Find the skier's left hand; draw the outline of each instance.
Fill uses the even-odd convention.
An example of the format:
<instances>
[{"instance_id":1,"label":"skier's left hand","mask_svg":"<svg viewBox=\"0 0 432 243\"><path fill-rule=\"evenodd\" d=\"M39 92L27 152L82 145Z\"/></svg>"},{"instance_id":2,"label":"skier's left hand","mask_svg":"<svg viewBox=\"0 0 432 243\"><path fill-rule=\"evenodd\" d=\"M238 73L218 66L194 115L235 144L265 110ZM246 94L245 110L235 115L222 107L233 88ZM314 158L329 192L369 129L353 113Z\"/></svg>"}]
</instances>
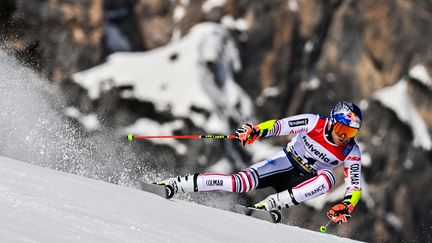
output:
<instances>
[{"instance_id":1,"label":"skier's left hand","mask_svg":"<svg viewBox=\"0 0 432 243\"><path fill-rule=\"evenodd\" d=\"M333 222L338 224L345 223L346 223L351 216L351 213L354 207L353 205L352 205L348 202L341 202L343 203L339 203L333 206L327 213L328 218L333 221Z\"/></svg>"}]
</instances>

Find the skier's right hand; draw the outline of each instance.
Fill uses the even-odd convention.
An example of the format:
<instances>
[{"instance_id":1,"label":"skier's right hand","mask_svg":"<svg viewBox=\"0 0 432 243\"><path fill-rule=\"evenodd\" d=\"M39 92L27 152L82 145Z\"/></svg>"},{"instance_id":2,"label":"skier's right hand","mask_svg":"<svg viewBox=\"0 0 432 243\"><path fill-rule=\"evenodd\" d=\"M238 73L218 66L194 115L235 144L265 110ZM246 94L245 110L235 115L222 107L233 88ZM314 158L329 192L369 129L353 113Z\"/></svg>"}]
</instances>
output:
<instances>
[{"instance_id":1,"label":"skier's right hand","mask_svg":"<svg viewBox=\"0 0 432 243\"><path fill-rule=\"evenodd\" d=\"M236 138L241 142L243 146L246 144L251 144L257 140L258 138L259 140L260 128L256 125L254 125L247 123L243 125L238 129L237 130L235 134Z\"/></svg>"},{"instance_id":2,"label":"skier's right hand","mask_svg":"<svg viewBox=\"0 0 432 243\"><path fill-rule=\"evenodd\" d=\"M351 204L347 202L341 202L343 203L339 203L333 206L327 213L328 218L333 221L333 222L338 224L345 223L347 222L350 217L351 219L351 213L353 210L354 206Z\"/></svg>"}]
</instances>

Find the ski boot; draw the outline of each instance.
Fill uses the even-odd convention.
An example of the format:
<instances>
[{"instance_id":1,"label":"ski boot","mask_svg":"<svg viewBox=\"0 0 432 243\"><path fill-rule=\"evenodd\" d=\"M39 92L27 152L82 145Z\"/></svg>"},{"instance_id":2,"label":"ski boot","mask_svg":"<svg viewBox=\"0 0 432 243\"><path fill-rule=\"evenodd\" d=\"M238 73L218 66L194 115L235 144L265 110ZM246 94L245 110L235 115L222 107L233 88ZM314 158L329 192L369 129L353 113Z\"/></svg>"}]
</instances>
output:
<instances>
[{"instance_id":1,"label":"ski boot","mask_svg":"<svg viewBox=\"0 0 432 243\"><path fill-rule=\"evenodd\" d=\"M181 192L183 193L188 192L194 192L198 191L196 184L197 184L196 181L198 174L194 174L196 175L187 175L182 177L178 176L179 177L170 178L157 182L153 183L159 185L164 185L167 191L168 198L171 198L180 191Z\"/></svg>"},{"instance_id":2,"label":"ski boot","mask_svg":"<svg viewBox=\"0 0 432 243\"><path fill-rule=\"evenodd\" d=\"M250 207L261 210L269 211L273 219L273 222L278 223L280 222L282 218L281 214L278 210L274 209L271 209L271 208L266 205L268 204L262 203L258 203L253 205Z\"/></svg>"},{"instance_id":3,"label":"ski boot","mask_svg":"<svg viewBox=\"0 0 432 243\"><path fill-rule=\"evenodd\" d=\"M274 194L269 196L265 199L264 200L253 205L251 206L254 208L268 211L271 213L273 218L275 222L280 222L282 217L281 218L281 213L278 211L282 209L282 204L283 206L288 208L290 206L295 205L291 202L282 203L279 196L281 194Z\"/></svg>"}]
</instances>

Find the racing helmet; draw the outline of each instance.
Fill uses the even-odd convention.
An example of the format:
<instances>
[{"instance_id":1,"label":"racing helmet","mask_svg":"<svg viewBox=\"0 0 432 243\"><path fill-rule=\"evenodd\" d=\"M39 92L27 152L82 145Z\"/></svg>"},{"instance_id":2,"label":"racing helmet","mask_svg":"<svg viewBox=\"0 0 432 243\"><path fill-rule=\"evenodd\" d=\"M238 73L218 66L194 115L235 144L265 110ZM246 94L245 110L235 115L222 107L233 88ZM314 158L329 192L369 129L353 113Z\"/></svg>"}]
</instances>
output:
<instances>
[{"instance_id":1,"label":"racing helmet","mask_svg":"<svg viewBox=\"0 0 432 243\"><path fill-rule=\"evenodd\" d=\"M359 107L352 102L348 101L341 101L335 105L331 111L330 115L330 119L333 125L334 131L339 135L345 134L344 135L350 138L356 136L361 126L362 120L362 113Z\"/></svg>"}]
</instances>

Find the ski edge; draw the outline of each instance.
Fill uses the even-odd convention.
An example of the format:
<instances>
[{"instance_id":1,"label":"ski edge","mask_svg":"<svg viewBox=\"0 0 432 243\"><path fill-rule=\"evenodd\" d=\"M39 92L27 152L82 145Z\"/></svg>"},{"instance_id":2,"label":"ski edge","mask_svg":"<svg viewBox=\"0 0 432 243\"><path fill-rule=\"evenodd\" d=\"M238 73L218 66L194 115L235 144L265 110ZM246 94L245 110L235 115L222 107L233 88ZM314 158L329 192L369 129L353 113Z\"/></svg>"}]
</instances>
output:
<instances>
[{"instance_id":1,"label":"ski edge","mask_svg":"<svg viewBox=\"0 0 432 243\"><path fill-rule=\"evenodd\" d=\"M155 194L167 199L173 198L172 197L174 193L172 187L164 185L159 185L151 183L143 182L141 180L140 184L141 190Z\"/></svg>"},{"instance_id":2,"label":"ski edge","mask_svg":"<svg viewBox=\"0 0 432 243\"><path fill-rule=\"evenodd\" d=\"M234 204L234 206L236 213L237 213L253 217L259 219L267 221L273 223L279 223L281 220L281 214L277 211L267 211L253 208L245 206L238 204Z\"/></svg>"}]
</instances>

